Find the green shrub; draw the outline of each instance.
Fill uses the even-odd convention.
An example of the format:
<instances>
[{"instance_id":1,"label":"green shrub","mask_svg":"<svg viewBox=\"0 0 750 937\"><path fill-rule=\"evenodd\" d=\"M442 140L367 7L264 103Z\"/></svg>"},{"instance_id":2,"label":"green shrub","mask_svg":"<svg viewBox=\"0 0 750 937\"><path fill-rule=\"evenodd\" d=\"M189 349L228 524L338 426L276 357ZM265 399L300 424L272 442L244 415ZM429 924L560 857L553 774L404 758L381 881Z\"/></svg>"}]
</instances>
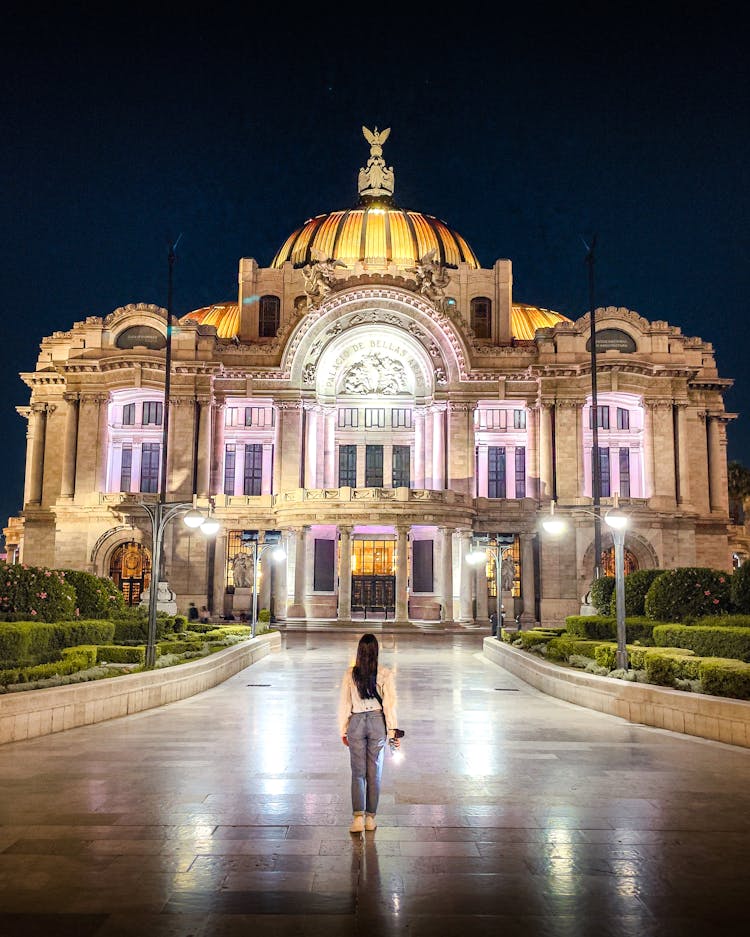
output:
<instances>
[{"instance_id":1,"label":"green shrub","mask_svg":"<svg viewBox=\"0 0 750 937\"><path fill-rule=\"evenodd\" d=\"M203 642L199 640L174 640L161 642L157 646L159 655L179 655L202 650Z\"/></svg>"},{"instance_id":2,"label":"green shrub","mask_svg":"<svg viewBox=\"0 0 750 937\"><path fill-rule=\"evenodd\" d=\"M624 577L624 587L625 613L626 617L632 617L645 616L645 596L654 580L664 571L660 569L644 569L634 571ZM616 615L616 590L613 590L610 602L609 613L614 616Z\"/></svg>"},{"instance_id":3,"label":"green shrub","mask_svg":"<svg viewBox=\"0 0 750 937\"><path fill-rule=\"evenodd\" d=\"M723 615L708 616L694 620L689 623L694 626L725 627L737 627L750 628L750 615L742 614L727 614Z\"/></svg>"},{"instance_id":4,"label":"green shrub","mask_svg":"<svg viewBox=\"0 0 750 937\"><path fill-rule=\"evenodd\" d=\"M597 610L598 614L606 616L609 613L611 600L615 587L615 577L603 576L592 581L590 588L590 593L591 605Z\"/></svg>"},{"instance_id":5,"label":"green shrub","mask_svg":"<svg viewBox=\"0 0 750 937\"><path fill-rule=\"evenodd\" d=\"M750 614L750 563L745 563L733 572L730 582L730 594L732 609L739 613L746 614Z\"/></svg>"},{"instance_id":6,"label":"green shrub","mask_svg":"<svg viewBox=\"0 0 750 937\"><path fill-rule=\"evenodd\" d=\"M567 616L566 621L566 632L574 637L594 639L609 639L614 637L616 626L614 617L600 615L594 616L580 615L578 616Z\"/></svg>"},{"instance_id":7,"label":"green shrub","mask_svg":"<svg viewBox=\"0 0 750 937\"><path fill-rule=\"evenodd\" d=\"M743 661L750 661L750 628L685 625L657 625L654 629L654 638L659 646L687 648L702 657L728 658Z\"/></svg>"},{"instance_id":8,"label":"green shrub","mask_svg":"<svg viewBox=\"0 0 750 937\"><path fill-rule=\"evenodd\" d=\"M4 618L32 620L50 622L69 620L76 617L76 595L74 587L65 581L65 576L61 571L40 567L0 563L0 614Z\"/></svg>"},{"instance_id":9,"label":"green shrub","mask_svg":"<svg viewBox=\"0 0 750 937\"><path fill-rule=\"evenodd\" d=\"M61 571L67 582L74 586L76 597L76 605L80 617L91 619L107 619L124 607L124 596L111 580L85 571L65 569Z\"/></svg>"},{"instance_id":10,"label":"green shrub","mask_svg":"<svg viewBox=\"0 0 750 937\"><path fill-rule=\"evenodd\" d=\"M145 646L130 646L106 645L97 647L97 663L133 663L143 665L145 664Z\"/></svg>"},{"instance_id":11,"label":"green shrub","mask_svg":"<svg viewBox=\"0 0 750 937\"><path fill-rule=\"evenodd\" d=\"M664 622L680 622L709 615L722 614L728 611L730 602L729 575L723 571L706 568L684 567L664 572L653 581L646 595L645 608L647 618Z\"/></svg>"},{"instance_id":12,"label":"green shrub","mask_svg":"<svg viewBox=\"0 0 750 937\"><path fill-rule=\"evenodd\" d=\"M569 661L571 656L586 657L590 659L594 659L594 652L598 642L576 637L569 634L563 634L550 639L547 650L548 659L560 661Z\"/></svg>"},{"instance_id":13,"label":"green shrub","mask_svg":"<svg viewBox=\"0 0 750 937\"><path fill-rule=\"evenodd\" d=\"M750 698L750 664L738 661L729 661L725 659L702 658L699 669L701 684L704 693L719 696L746 700Z\"/></svg>"}]
</instances>

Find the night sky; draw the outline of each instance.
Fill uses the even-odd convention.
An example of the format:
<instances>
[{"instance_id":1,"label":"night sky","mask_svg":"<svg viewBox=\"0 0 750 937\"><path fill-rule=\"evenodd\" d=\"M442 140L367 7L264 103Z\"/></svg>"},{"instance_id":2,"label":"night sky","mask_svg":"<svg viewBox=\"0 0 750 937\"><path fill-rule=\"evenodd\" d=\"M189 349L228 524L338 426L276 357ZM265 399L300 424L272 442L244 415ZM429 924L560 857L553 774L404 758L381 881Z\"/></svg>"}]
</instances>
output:
<instances>
[{"instance_id":1,"label":"night sky","mask_svg":"<svg viewBox=\"0 0 750 937\"><path fill-rule=\"evenodd\" d=\"M130 3L125 14L7 14L0 43L2 54L2 215L0 261L4 327L0 351L0 430L5 450L0 521L21 510L26 423L14 411L30 398L17 373L33 370L42 337L135 301L167 305L167 246L180 235L174 277L174 312L179 315L213 302L236 299L238 260L250 256L266 267L287 236L312 215L356 205L358 172L370 153L360 127L392 128L383 156L395 168L397 204L439 217L465 236L486 268L502 257L513 260L514 298L577 318L589 309L585 243L596 233L595 296L597 306L626 306L650 320L664 320L715 345L720 375L736 380L726 406L741 417L729 427L729 456L750 466L750 380L745 323L748 316L748 72L742 32L720 2L707 14L689 14L679 6L614 14L610 4L551 14L544 5L525 4L525 12L460 23L461 5L444 18L428 6L410 13L392 6L306 12L302 20L280 4L271 11L222 15L220 5L189 15L180 8L170 16Z\"/></svg>"}]
</instances>

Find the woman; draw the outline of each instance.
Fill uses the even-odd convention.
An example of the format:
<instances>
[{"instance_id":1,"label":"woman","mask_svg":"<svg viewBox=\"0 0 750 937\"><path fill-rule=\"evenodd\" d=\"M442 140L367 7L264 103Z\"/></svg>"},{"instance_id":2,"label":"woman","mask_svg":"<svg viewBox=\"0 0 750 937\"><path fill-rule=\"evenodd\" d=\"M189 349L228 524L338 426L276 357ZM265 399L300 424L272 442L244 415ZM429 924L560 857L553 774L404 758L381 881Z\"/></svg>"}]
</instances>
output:
<instances>
[{"instance_id":1,"label":"woman","mask_svg":"<svg viewBox=\"0 0 750 937\"><path fill-rule=\"evenodd\" d=\"M395 737L395 730L398 725L396 706L396 691L394 675L390 669L378 666L379 645L375 635L367 633L359 639L355 665L347 670L341 684L339 708L339 725L343 744L349 748L352 775L351 786L353 821L350 827L351 834L375 830L385 746L388 738L395 749L400 747L400 740Z\"/></svg>"}]
</instances>

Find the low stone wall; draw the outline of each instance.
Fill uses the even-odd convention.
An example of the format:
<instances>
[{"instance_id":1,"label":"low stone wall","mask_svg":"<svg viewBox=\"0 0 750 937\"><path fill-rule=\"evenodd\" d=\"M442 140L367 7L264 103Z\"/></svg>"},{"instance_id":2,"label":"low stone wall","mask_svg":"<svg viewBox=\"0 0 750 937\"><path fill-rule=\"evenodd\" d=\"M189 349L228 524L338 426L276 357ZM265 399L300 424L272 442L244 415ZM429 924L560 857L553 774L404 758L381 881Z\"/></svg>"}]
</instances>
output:
<instances>
[{"instance_id":1,"label":"low stone wall","mask_svg":"<svg viewBox=\"0 0 750 937\"><path fill-rule=\"evenodd\" d=\"M647 684L633 683L554 665L529 652L523 651L488 636L483 643L484 656L542 692L575 704L622 718L633 723L643 724L742 747L750 747L750 702L663 688Z\"/></svg>"},{"instance_id":2,"label":"low stone wall","mask_svg":"<svg viewBox=\"0 0 750 937\"><path fill-rule=\"evenodd\" d=\"M128 715L187 698L219 684L270 653L281 649L281 634L274 631L217 652L207 657L166 668L147 671L84 683L42 689L12 692L0 695L0 744L41 736Z\"/></svg>"}]
</instances>

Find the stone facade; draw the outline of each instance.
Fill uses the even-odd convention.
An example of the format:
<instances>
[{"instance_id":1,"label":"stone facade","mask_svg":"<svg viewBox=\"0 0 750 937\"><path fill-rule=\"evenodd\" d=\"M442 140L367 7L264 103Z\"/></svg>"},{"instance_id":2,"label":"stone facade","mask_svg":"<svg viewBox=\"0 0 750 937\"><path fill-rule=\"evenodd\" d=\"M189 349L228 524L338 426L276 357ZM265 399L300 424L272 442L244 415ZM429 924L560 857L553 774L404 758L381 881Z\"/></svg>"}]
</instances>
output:
<instances>
[{"instance_id":1,"label":"stone facade","mask_svg":"<svg viewBox=\"0 0 750 937\"><path fill-rule=\"evenodd\" d=\"M240 260L238 300L185 315L172 332L166 500L212 507L222 529L213 542L175 520L164 528L164 570L179 607L207 602L215 614L246 611L252 588L235 586L233 564L238 553L254 556L258 568L257 605L298 626L384 614L401 625L484 627L497 599L494 554L478 567L466 563L477 536L486 536L513 560L513 585L502 597L506 611L526 624L557 621L578 610L593 574L591 321L588 313L575 320L515 301L510 260L483 270L471 255L450 266L435 252L397 263L387 256L346 257L333 247L324 291L310 295L314 253L306 266L280 254L269 269L248 258ZM143 503L158 499L164 413L166 310L135 303L43 338L36 370L21 374L31 399L17 411L29 422L23 513L6 530L12 555L29 564L78 568L127 580L123 548L139 551L145 563L129 594L137 600L150 575L151 530ZM630 520L625 546L633 567L731 566L728 521L725 392L732 382L719 377L711 345L663 321L650 321L630 309L596 309L598 428L604 513L617 495ZM539 527L553 500L570 527L556 540ZM265 531L278 531L287 557L277 565L264 541ZM427 277L437 270L440 287L430 291ZM602 546L607 552L613 543L603 527Z\"/></svg>"}]
</instances>

